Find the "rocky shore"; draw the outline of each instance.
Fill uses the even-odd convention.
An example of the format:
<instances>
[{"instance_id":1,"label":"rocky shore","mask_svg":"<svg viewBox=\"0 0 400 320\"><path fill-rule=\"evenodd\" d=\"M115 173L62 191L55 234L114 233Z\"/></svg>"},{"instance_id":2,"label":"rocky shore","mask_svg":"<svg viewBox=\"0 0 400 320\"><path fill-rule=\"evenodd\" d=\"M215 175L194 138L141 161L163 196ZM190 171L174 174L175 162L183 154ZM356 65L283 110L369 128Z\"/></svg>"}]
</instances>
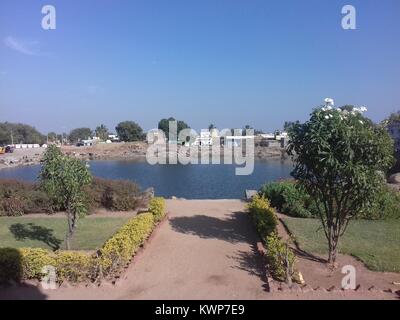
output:
<instances>
[{"instance_id":1,"label":"rocky shore","mask_svg":"<svg viewBox=\"0 0 400 320\"><path fill-rule=\"evenodd\" d=\"M143 161L146 159L146 155L148 144L144 142L136 142L132 143L99 144L94 146L83 147L69 146L63 146L62 151L66 154L84 160L132 160ZM40 163L42 157L45 150L44 148L37 148L33 149L18 149L13 152L15 153L0 155L0 169L5 168L10 168L20 166L32 165ZM273 147L267 147L255 146L255 159L262 160L273 158L286 158L287 156L283 148ZM184 152L182 148L178 146L178 153ZM207 152L212 155L211 147ZM221 157L223 154L223 147L220 151Z\"/></svg>"}]
</instances>

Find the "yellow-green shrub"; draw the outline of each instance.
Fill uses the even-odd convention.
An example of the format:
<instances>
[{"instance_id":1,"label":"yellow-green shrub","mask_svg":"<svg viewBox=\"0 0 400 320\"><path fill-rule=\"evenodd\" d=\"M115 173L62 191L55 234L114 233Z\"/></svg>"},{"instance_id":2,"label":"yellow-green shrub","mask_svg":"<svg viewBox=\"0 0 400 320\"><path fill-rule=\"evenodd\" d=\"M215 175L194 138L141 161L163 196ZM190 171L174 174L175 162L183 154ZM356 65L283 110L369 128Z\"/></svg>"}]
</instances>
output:
<instances>
[{"instance_id":1,"label":"yellow-green shrub","mask_svg":"<svg viewBox=\"0 0 400 320\"><path fill-rule=\"evenodd\" d=\"M70 282L76 282L87 281L93 279L95 275L96 267L96 263L95 259L91 256L87 254L81 252L69 251L61 251L57 253L55 260L55 265L57 274L57 278L58 282L62 282L66 280Z\"/></svg>"},{"instance_id":2,"label":"yellow-green shrub","mask_svg":"<svg viewBox=\"0 0 400 320\"><path fill-rule=\"evenodd\" d=\"M43 275L42 272L44 266L56 266L54 255L50 251L40 248L22 248L18 249L21 255L22 277L24 279L41 279Z\"/></svg>"},{"instance_id":3,"label":"yellow-green shrub","mask_svg":"<svg viewBox=\"0 0 400 320\"><path fill-rule=\"evenodd\" d=\"M160 221L164 216L165 214L165 202L164 198L160 197L155 197L151 199L149 203L149 212L151 212L152 213L154 217L156 222Z\"/></svg>"},{"instance_id":4,"label":"yellow-green shrub","mask_svg":"<svg viewBox=\"0 0 400 320\"><path fill-rule=\"evenodd\" d=\"M154 228L155 219L151 212L142 214L132 219L119 230L108 240L105 243L99 252L100 265L101 265L103 274L107 275L125 266L130 260L139 247L143 244Z\"/></svg>"},{"instance_id":5,"label":"yellow-green shrub","mask_svg":"<svg viewBox=\"0 0 400 320\"><path fill-rule=\"evenodd\" d=\"M247 207L249 212L253 219L256 226L257 230L262 238L264 239L271 233L276 229L278 222L276 214L274 210L270 205L270 202L263 196L257 194L253 197L251 201Z\"/></svg>"},{"instance_id":6,"label":"yellow-green shrub","mask_svg":"<svg viewBox=\"0 0 400 320\"><path fill-rule=\"evenodd\" d=\"M288 246L278 235L277 232L273 232L267 236L265 240L266 248L266 255L269 267L269 271L270 270L274 278L285 282L287 275L287 269L288 271L288 275L292 278L294 271L295 256L293 252Z\"/></svg>"}]
</instances>

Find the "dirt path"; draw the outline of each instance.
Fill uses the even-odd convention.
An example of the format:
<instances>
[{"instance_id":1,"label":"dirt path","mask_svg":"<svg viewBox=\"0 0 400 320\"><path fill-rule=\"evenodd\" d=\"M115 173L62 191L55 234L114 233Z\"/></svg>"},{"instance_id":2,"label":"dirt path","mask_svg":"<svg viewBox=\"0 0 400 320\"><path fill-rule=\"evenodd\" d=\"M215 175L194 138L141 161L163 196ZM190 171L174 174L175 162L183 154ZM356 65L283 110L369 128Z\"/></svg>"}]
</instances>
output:
<instances>
[{"instance_id":1,"label":"dirt path","mask_svg":"<svg viewBox=\"0 0 400 320\"><path fill-rule=\"evenodd\" d=\"M380 299L395 298L393 294L376 293L368 295L357 293L348 294L344 293L271 293L267 292L262 260L255 250L255 246L258 239L252 223L244 210L244 203L239 200L167 200L167 208L170 213L169 218L157 231L152 240L115 286L58 288L60 289L44 291L33 286L24 288L18 287L0 290L0 298L17 299L25 298L42 299L346 299L375 298Z\"/></svg>"}]
</instances>

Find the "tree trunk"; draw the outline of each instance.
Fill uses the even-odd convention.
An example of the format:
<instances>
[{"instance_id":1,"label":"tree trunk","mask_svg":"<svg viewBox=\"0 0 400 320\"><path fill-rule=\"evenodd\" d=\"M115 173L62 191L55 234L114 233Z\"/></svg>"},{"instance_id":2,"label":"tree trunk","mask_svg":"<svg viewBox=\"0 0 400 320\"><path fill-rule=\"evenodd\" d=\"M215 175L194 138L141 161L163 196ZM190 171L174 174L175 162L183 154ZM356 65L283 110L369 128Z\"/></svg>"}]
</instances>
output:
<instances>
[{"instance_id":1,"label":"tree trunk","mask_svg":"<svg viewBox=\"0 0 400 320\"><path fill-rule=\"evenodd\" d=\"M338 239L334 238L336 237L331 237L331 239L329 239L329 252L328 263L333 266L334 266L336 261L337 255L337 249Z\"/></svg>"},{"instance_id":2,"label":"tree trunk","mask_svg":"<svg viewBox=\"0 0 400 320\"><path fill-rule=\"evenodd\" d=\"M66 249L69 250L70 250L71 247L70 244L74 231L75 227L74 219L73 218L73 214L69 212L67 213L68 225L68 230L66 236Z\"/></svg>"}]
</instances>

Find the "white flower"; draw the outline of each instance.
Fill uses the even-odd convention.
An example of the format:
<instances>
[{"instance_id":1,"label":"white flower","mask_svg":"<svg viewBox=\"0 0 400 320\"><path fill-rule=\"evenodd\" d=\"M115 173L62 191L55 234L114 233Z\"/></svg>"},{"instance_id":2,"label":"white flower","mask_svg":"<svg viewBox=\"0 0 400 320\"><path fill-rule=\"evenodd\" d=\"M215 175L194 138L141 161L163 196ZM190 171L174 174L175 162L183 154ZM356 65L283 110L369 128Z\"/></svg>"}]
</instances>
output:
<instances>
[{"instance_id":1,"label":"white flower","mask_svg":"<svg viewBox=\"0 0 400 320\"><path fill-rule=\"evenodd\" d=\"M324 101L326 106L333 106L334 104L334 100L330 98L326 98Z\"/></svg>"},{"instance_id":2,"label":"white flower","mask_svg":"<svg viewBox=\"0 0 400 320\"><path fill-rule=\"evenodd\" d=\"M337 107L336 111L341 112L342 112L342 109L338 108Z\"/></svg>"},{"instance_id":3,"label":"white flower","mask_svg":"<svg viewBox=\"0 0 400 320\"><path fill-rule=\"evenodd\" d=\"M328 115L330 116L328 117L333 118L333 115L331 114Z\"/></svg>"},{"instance_id":4,"label":"white flower","mask_svg":"<svg viewBox=\"0 0 400 320\"><path fill-rule=\"evenodd\" d=\"M364 124L363 121L359 120L360 124Z\"/></svg>"},{"instance_id":5,"label":"white flower","mask_svg":"<svg viewBox=\"0 0 400 320\"><path fill-rule=\"evenodd\" d=\"M329 115L328 117L326 114L325 119L329 119Z\"/></svg>"}]
</instances>

